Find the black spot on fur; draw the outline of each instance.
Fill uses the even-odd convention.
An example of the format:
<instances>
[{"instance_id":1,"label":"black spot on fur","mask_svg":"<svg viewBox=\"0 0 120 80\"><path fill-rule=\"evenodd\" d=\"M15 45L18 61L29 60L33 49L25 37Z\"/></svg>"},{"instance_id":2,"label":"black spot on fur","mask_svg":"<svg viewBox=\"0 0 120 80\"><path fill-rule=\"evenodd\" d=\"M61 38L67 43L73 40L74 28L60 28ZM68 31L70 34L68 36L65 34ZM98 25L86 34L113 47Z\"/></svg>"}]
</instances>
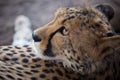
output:
<instances>
[{"instance_id":1,"label":"black spot on fur","mask_svg":"<svg viewBox=\"0 0 120 80\"><path fill-rule=\"evenodd\" d=\"M33 65L35 66L31 66L31 68L37 68L42 66L38 64Z\"/></svg>"},{"instance_id":2,"label":"black spot on fur","mask_svg":"<svg viewBox=\"0 0 120 80\"><path fill-rule=\"evenodd\" d=\"M11 73L11 71L10 70L6 70L6 72Z\"/></svg>"},{"instance_id":3,"label":"black spot on fur","mask_svg":"<svg viewBox=\"0 0 120 80\"><path fill-rule=\"evenodd\" d=\"M80 58L81 57L77 56L77 60L80 60Z\"/></svg>"},{"instance_id":4,"label":"black spot on fur","mask_svg":"<svg viewBox=\"0 0 120 80\"><path fill-rule=\"evenodd\" d=\"M30 61L26 58L25 57L22 61L22 62L27 63Z\"/></svg>"},{"instance_id":5,"label":"black spot on fur","mask_svg":"<svg viewBox=\"0 0 120 80\"><path fill-rule=\"evenodd\" d=\"M46 67L52 67L54 65L50 64L45 64Z\"/></svg>"},{"instance_id":6,"label":"black spot on fur","mask_svg":"<svg viewBox=\"0 0 120 80\"><path fill-rule=\"evenodd\" d=\"M12 76L8 74L5 76L13 80L14 80L16 79Z\"/></svg>"},{"instance_id":7,"label":"black spot on fur","mask_svg":"<svg viewBox=\"0 0 120 80\"><path fill-rule=\"evenodd\" d=\"M38 62L39 60L40 59L35 59L37 58L31 60L34 62Z\"/></svg>"},{"instance_id":8,"label":"black spot on fur","mask_svg":"<svg viewBox=\"0 0 120 80\"><path fill-rule=\"evenodd\" d=\"M29 54L34 57L35 55L36 54L31 54L33 53Z\"/></svg>"},{"instance_id":9,"label":"black spot on fur","mask_svg":"<svg viewBox=\"0 0 120 80\"><path fill-rule=\"evenodd\" d=\"M36 69L37 68L42 66L39 64L35 64Z\"/></svg>"},{"instance_id":10,"label":"black spot on fur","mask_svg":"<svg viewBox=\"0 0 120 80\"><path fill-rule=\"evenodd\" d=\"M10 58L6 56L5 57L4 55L3 60L7 61L11 59Z\"/></svg>"},{"instance_id":11,"label":"black spot on fur","mask_svg":"<svg viewBox=\"0 0 120 80\"><path fill-rule=\"evenodd\" d=\"M16 69L21 70L22 70L24 69L20 67L16 67Z\"/></svg>"},{"instance_id":12,"label":"black spot on fur","mask_svg":"<svg viewBox=\"0 0 120 80\"><path fill-rule=\"evenodd\" d=\"M9 56L13 56L13 54L11 53L5 53Z\"/></svg>"},{"instance_id":13,"label":"black spot on fur","mask_svg":"<svg viewBox=\"0 0 120 80\"><path fill-rule=\"evenodd\" d=\"M62 70L61 72L59 69L56 69L57 74L61 76L63 76Z\"/></svg>"},{"instance_id":14,"label":"black spot on fur","mask_svg":"<svg viewBox=\"0 0 120 80\"><path fill-rule=\"evenodd\" d=\"M0 70L0 72L6 72L4 70Z\"/></svg>"},{"instance_id":15,"label":"black spot on fur","mask_svg":"<svg viewBox=\"0 0 120 80\"><path fill-rule=\"evenodd\" d=\"M49 72L54 73L54 70L52 69L49 70L51 71Z\"/></svg>"},{"instance_id":16,"label":"black spot on fur","mask_svg":"<svg viewBox=\"0 0 120 80\"><path fill-rule=\"evenodd\" d=\"M19 59L17 58L12 58L12 61L17 61Z\"/></svg>"},{"instance_id":17,"label":"black spot on fur","mask_svg":"<svg viewBox=\"0 0 120 80\"><path fill-rule=\"evenodd\" d=\"M2 66L0 67L6 69L6 66Z\"/></svg>"},{"instance_id":18,"label":"black spot on fur","mask_svg":"<svg viewBox=\"0 0 120 80\"><path fill-rule=\"evenodd\" d=\"M28 68L28 65L24 65L22 66Z\"/></svg>"},{"instance_id":19,"label":"black spot on fur","mask_svg":"<svg viewBox=\"0 0 120 80\"><path fill-rule=\"evenodd\" d=\"M17 75L23 77L25 75L18 73L17 74Z\"/></svg>"},{"instance_id":20,"label":"black spot on fur","mask_svg":"<svg viewBox=\"0 0 120 80\"><path fill-rule=\"evenodd\" d=\"M23 73L30 75L33 73L26 71Z\"/></svg>"},{"instance_id":21,"label":"black spot on fur","mask_svg":"<svg viewBox=\"0 0 120 80\"><path fill-rule=\"evenodd\" d=\"M1 80L5 80L6 79L2 76L0 76L0 78Z\"/></svg>"},{"instance_id":22,"label":"black spot on fur","mask_svg":"<svg viewBox=\"0 0 120 80\"><path fill-rule=\"evenodd\" d=\"M5 48L2 50L7 51L9 50L9 48Z\"/></svg>"},{"instance_id":23,"label":"black spot on fur","mask_svg":"<svg viewBox=\"0 0 120 80\"><path fill-rule=\"evenodd\" d=\"M17 49L22 49L20 47L16 46L14 47Z\"/></svg>"},{"instance_id":24,"label":"black spot on fur","mask_svg":"<svg viewBox=\"0 0 120 80\"><path fill-rule=\"evenodd\" d=\"M27 52L32 52L32 50L28 49Z\"/></svg>"},{"instance_id":25,"label":"black spot on fur","mask_svg":"<svg viewBox=\"0 0 120 80\"><path fill-rule=\"evenodd\" d=\"M14 70L15 70L15 69L11 67L8 69Z\"/></svg>"},{"instance_id":26,"label":"black spot on fur","mask_svg":"<svg viewBox=\"0 0 120 80\"><path fill-rule=\"evenodd\" d=\"M55 76L51 79L54 80L59 80L58 77Z\"/></svg>"},{"instance_id":27,"label":"black spot on fur","mask_svg":"<svg viewBox=\"0 0 120 80\"><path fill-rule=\"evenodd\" d=\"M31 66L31 68L36 68L36 66Z\"/></svg>"},{"instance_id":28,"label":"black spot on fur","mask_svg":"<svg viewBox=\"0 0 120 80\"><path fill-rule=\"evenodd\" d=\"M31 77L31 80L39 80L35 77Z\"/></svg>"},{"instance_id":29,"label":"black spot on fur","mask_svg":"<svg viewBox=\"0 0 120 80\"><path fill-rule=\"evenodd\" d=\"M70 53L70 50L68 50L68 53Z\"/></svg>"},{"instance_id":30,"label":"black spot on fur","mask_svg":"<svg viewBox=\"0 0 120 80\"><path fill-rule=\"evenodd\" d=\"M27 56L24 54L19 55L22 57L23 57Z\"/></svg>"},{"instance_id":31,"label":"black spot on fur","mask_svg":"<svg viewBox=\"0 0 120 80\"><path fill-rule=\"evenodd\" d=\"M73 48L72 50L73 54L76 54L76 52Z\"/></svg>"},{"instance_id":32,"label":"black spot on fur","mask_svg":"<svg viewBox=\"0 0 120 80\"><path fill-rule=\"evenodd\" d=\"M49 73L51 72L47 69L41 70L45 73Z\"/></svg>"},{"instance_id":33,"label":"black spot on fur","mask_svg":"<svg viewBox=\"0 0 120 80\"><path fill-rule=\"evenodd\" d=\"M45 78L47 76L44 74L40 74L40 78Z\"/></svg>"},{"instance_id":34,"label":"black spot on fur","mask_svg":"<svg viewBox=\"0 0 120 80\"><path fill-rule=\"evenodd\" d=\"M36 70L31 70L31 72L38 73L40 71Z\"/></svg>"}]
</instances>

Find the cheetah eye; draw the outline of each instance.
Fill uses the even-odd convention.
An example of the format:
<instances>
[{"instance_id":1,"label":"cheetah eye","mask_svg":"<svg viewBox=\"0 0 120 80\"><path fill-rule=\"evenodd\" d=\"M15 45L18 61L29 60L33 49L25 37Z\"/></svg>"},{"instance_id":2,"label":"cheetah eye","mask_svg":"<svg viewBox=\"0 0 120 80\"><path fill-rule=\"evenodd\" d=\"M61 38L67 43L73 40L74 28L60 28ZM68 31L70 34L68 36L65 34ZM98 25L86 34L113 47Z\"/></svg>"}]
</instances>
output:
<instances>
[{"instance_id":1,"label":"cheetah eye","mask_svg":"<svg viewBox=\"0 0 120 80\"><path fill-rule=\"evenodd\" d=\"M64 27L66 26L62 26L61 30L60 31L61 34L65 36L69 35L68 34L68 30Z\"/></svg>"}]
</instances>

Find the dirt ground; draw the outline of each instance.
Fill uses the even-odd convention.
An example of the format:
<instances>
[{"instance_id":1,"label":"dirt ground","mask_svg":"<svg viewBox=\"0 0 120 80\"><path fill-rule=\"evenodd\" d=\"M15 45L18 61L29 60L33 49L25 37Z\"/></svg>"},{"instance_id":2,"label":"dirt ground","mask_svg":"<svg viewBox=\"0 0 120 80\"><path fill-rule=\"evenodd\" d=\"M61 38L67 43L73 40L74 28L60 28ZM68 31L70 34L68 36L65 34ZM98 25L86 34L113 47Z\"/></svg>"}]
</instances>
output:
<instances>
[{"instance_id":1,"label":"dirt ground","mask_svg":"<svg viewBox=\"0 0 120 80\"><path fill-rule=\"evenodd\" d=\"M14 32L14 22L16 17L20 15L24 15L28 17L29 17L32 22L32 28L33 30L45 24L51 20L53 18L54 14L54 13L58 8L62 7L66 7L79 5L83 5L83 3L88 4L88 1L91 6L91 4L102 3L106 1L98 0L91 0L91 2L88 0L0 0L0 45L10 45L12 41L12 39ZM120 6L120 1L118 0L107 0L107 3L109 3L114 7L116 12L115 19L114 18L112 22L111 22L117 32L120 32L119 22L120 20L120 10L119 12Z\"/></svg>"}]
</instances>

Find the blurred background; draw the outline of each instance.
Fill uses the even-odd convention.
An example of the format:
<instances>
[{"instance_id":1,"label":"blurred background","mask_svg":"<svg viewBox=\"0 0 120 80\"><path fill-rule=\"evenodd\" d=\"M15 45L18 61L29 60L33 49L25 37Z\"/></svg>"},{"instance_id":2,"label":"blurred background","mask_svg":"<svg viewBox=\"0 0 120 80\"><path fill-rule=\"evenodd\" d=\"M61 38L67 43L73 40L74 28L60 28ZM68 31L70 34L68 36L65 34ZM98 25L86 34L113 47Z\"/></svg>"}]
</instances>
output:
<instances>
[{"instance_id":1,"label":"blurred background","mask_svg":"<svg viewBox=\"0 0 120 80\"><path fill-rule=\"evenodd\" d=\"M42 26L50 21L51 21L54 16L55 11L59 8L62 7L81 6L79 5L91 5L103 3L109 3L115 10L115 16L113 20L111 22L112 25L117 32L120 32L120 9L119 11L120 7L120 0L0 0L0 45L10 45L12 41L14 32L14 22L17 16L21 15L25 15L26 16L31 20L32 26L32 30L36 29L37 28Z\"/></svg>"}]
</instances>

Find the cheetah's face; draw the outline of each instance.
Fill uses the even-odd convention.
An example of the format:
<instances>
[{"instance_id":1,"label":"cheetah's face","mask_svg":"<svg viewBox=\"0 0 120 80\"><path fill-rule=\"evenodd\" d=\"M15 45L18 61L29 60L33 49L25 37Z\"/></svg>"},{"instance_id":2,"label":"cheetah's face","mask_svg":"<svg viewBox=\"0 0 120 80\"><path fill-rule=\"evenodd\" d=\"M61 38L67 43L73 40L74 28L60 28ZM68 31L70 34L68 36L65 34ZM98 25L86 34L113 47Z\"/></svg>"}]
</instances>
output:
<instances>
[{"instance_id":1,"label":"cheetah's face","mask_svg":"<svg viewBox=\"0 0 120 80\"><path fill-rule=\"evenodd\" d=\"M109 20L113 14L108 17L108 15L106 18L107 13L106 9L103 8L103 5L102 8L104 9L101 9L100 7L102 6L98 6L96 7L88 7L82 8L78 7L74 8L64 8L60 9L56 12L55 17L52 21L43 27L41 27L35 30L33 36L35 43L36 48L38 53L42 59L45 59L62 61L64 65L72 68L72 69L80 71L84 65L79 65L82 64L86 64L86 63L94 61L97 58L99 58L100 51L99 48L99 43L102 38L106 37L110 37L114 35L114 32L109 23ZM102 10L105 9L103 10L105 11L100 12L100 9ZM111 11L113 11L112 8ZM77 69L78 67L79 69L79 70Z\"/></svg>"}]
</instances>

